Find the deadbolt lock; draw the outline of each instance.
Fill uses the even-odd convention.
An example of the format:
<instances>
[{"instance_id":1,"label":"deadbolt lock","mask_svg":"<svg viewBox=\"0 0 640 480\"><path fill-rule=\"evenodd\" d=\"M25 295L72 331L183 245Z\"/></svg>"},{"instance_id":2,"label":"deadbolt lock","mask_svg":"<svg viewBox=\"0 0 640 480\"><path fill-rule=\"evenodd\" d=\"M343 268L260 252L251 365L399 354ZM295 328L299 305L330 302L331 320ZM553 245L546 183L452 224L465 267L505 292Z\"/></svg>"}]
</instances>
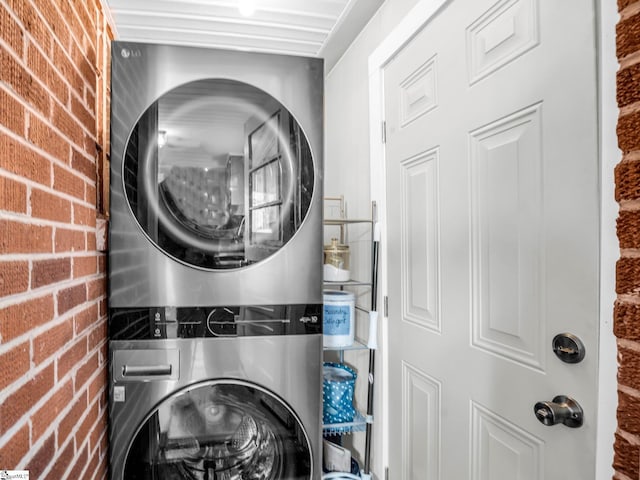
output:
<instances>
[{"instance_id":1,"label":"deadbolt lock","mask_svg":"<svg viewBox=\"0 0 640 480\"><path fill-rule=\"evenodd\" d=\"M553 338L552 345L553 350L557 357L563 362L572 364L581 362L584 359L586 352L584 345L578 337L570 333L562 333L557 335Z\"/></svg>"},{"instance_id":2,"label":"deadbolt lock","mask_svg":"<svg viewBox=\"0 0 640 480\"><path fill-rule=\"evenodd\" d=\"M534 407L534 411L537 418L540 422L547 426L551 426L560 423L572 428L577 428L583 425L583 411L581 407L576 401L569 397L562 395L558 395L551 402L547 401L537 402Z\"/></svg>"}]
</instances>

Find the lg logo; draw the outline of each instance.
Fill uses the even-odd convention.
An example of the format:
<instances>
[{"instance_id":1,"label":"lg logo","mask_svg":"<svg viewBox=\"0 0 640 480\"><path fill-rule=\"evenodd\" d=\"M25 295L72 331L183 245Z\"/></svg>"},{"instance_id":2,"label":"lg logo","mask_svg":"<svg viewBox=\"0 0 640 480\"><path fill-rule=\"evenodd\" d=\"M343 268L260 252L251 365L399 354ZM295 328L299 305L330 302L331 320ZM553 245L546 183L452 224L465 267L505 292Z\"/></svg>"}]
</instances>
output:
<instances>
[{"instance_id":1,"label":"lg logo","mask_svg":"<svg viewBox=\"0 0 640 480\"><path fill-rule=\"evenodd\" d=\"M124 47L121 51L121 56L126 59L130 58L131 57L141 57L142 55L141 51L139 50L132 50L125 48Z\"/></svg>"}]
</instances>

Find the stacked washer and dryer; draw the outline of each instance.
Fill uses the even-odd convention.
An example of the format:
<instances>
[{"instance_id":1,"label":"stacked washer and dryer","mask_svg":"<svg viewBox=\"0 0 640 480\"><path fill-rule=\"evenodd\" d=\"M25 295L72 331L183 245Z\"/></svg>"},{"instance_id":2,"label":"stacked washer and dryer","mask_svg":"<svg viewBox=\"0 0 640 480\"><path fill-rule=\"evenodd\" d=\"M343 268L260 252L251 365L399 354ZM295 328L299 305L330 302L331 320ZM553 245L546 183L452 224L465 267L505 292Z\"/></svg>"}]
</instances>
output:
<instances>
[{"instance_id":1,"label":"stacked washer and dryer","mask_svg":"<svg viewBox=\"0 0 640 480\"><path fill-rule=\"evenodd\" d=\"M322 293L322 167L323 63L319 59L114 41L112 54L110 245L109 259L110 463L113 480L154 479L315 479L321 477Z\"/></svg>"}]
</instances>

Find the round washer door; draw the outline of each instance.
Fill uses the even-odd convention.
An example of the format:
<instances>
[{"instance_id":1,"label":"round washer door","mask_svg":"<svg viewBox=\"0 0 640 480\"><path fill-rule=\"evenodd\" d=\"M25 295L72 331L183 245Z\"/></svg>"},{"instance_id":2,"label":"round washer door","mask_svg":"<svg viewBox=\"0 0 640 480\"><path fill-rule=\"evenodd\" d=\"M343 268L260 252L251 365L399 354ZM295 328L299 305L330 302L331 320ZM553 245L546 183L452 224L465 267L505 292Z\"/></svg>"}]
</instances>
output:
<instances>
[{"instance_id":1,"label":"round washer door","mask_svg":"<svg viewBox=\"0 0 640 480\"><path fill-rule=\"evenodd\" d=\"M130 446L125 463L123 478L130 480L142 479L147 480L210 479L241 480L312 479L312 456L309 441L299 419L286 403L268 391L248 383L232 381L210 381L191 386L173 394L155 408L139 428Z\"/></svg>"},{"instance_id":2,"label":"round washer door","mask_svg":"<svg viewBox=\"0 0 640 480\"><path fill-rule=\"evenodd\" d=\"M286 245L303 223L310 207L314 186L314 164L309 143L301 127L288 109L268 93L252 85L230 79L204 79L182 85L164 94L146 109L130 133L124 158L122 175L126 197L134 217L148 239L165 254L186 265L207 270L242 268L268 258Z\"/></svg>"}]
</instances>

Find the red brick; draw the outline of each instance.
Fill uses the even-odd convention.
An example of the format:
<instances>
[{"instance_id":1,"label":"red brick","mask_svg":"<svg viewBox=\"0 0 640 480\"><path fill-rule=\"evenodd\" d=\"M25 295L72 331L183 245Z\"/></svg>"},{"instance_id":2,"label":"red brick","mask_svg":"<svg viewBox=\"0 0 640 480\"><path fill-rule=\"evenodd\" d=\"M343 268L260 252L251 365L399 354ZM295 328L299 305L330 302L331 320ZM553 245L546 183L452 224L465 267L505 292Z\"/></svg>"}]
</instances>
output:
<instances>
[{"instance_id":1,"label":"red brick","mask_svg":"<svg viewBox=\"0 0 640 480\"><path fill-rule=\"evenodd\" d=\"M29 120L29 125L27 133L27 139L36 146L54 157L64 163L68 163L70 158L70 148L68 142L50 126L37 117L32 115Z\"/></svg>"},{"instance_id":2,"label":"red brick","mask_svg":"<svg viewBox=\"0 0 640 480\"><path fill-rule=\"evenodd\" d=\"M51 460L56 457L55 438L55 432L46 439L41 447L34 455L31 460L27 465L26 470L28 470L31 477L38 479L42 478L42 473L48 466Z\"/></svg>"},{"instance_id":3,"label":"red brick","mask_svg":"<svg viewBox=\"0 0 640 480\"><path fill-rule=\"evenodd\" d=\"M0 5L0 36L9 47L14 50L15 53L20 56L24 47L24 38L22 30L9 13L9 11L2 5Z\"/></svg>"},{"instance_id":4,"label":"red brick","mask_svg":"<svg viewBox=\"0 0 640 480\"><path fill-rule=\"evenodd\" d=\"M25 214L27 210L27 188L25 184L12 179L0 176L0 210L8 211Z\"/></svg>"},{"instance_id":5,"label":"red brick","mask_svg":"<svg viewBox=\"0 0 640 480\"><path fill-rule=\"evenodd\" d=\"M74 315L74 332L76 336L82 333L88 328L98 321L98 304L93 304L86 309Z\"/></svg>"},{"instance_id":6,"label":"red brick","mask_svg":"<svg viewBox=\"0 0 640 480\"><path fill-rule=\"evenodd\" d=\"M99 362L98 353L95 353L81 365L78 370L75 377L75 390L78 391L82 389L89 380L94 373L99 370Z\"/></svg>"},{"instance_id":7,"label":"red brick","mask_svg":"<svg viewBox=\"0 0 640 480\"><path fill-rule=\"evenodd\" d=\"M9 439L0 446L0 463L3 469L17 470L21 459L29 452L29 429L28 425L24 425Z\"/></svg>"},{"instance_id":8,"label":"red brick","mask_svg":"<svg viewBox=\"0 0 640 480\"><path fill-rule=\"evenodd\" d=\"M52 123L69 139L77 146L82 146L84 142L84 134L81 123L74 118L69 112L55 103L53 106Z\"/></svg>"},{"instance_id":9,"label":"red brick","mask_svg":"<svg viewBox=\"0 0 640 480\"><path fill-rule=\"evenodd\" d=\"M64 289L58 292L57 298L58 314L61 315L79 305L87 300L86 289L85 285L82 284Z\"/></svg>"},{"instance_id":10,"label":"red brick","mask_svg":"<svg viewBox=\"0 0 640 480\"><path fill-rule=\"evenodd\" d=\"M72 2L62 0L54 0L55 4L59 7L61 15L65 18L72 34L73 40L71 43L72 46L78 44L83 45L84 29L76 14L76 13L72 7Z\"/></svg>"},{"instance_id":11,"label":"red brick","mask_svg":"<svg viewBox=\"0 0 640 480\"><path fill-rule=\"evenodd\" d=\"M19 18L32 39L42 46L44 51L49 51L51 43L51 35L46 25L39 16L37 11L33 8L32 3L24 0L8 0L8 3L11 9Z\"/></svg>"},{"instance_id":12,"label":"red brick","mask_svg":"<svg viewBox=\"0 0 640 480\"><path fill-rule=\"evenodd\" d=\"M90 37L93 33L97 31L98 27L96 18L100 11L100 7L94 3L90 2L80 2L75 4L76 11L78 15L82 22L86 35Z\"/></svg>"},{"instance_id":13,"label":"red brick","mask_svg":"<svg viewBox=\"0 0 640 480\"><path fill-rule=\"evenodd\" d=\"M0 262L0 297L6 296L26 291L28 289L29 279L29 266L27 261L10 261L8 262Z\"/></svg>"},{"instance_id":14,"label":"red brick","mask_svg":"<svg viewBox=\"0 0 640 480\"><path fill-rule=\"evenodd\" d=\"M64 443L79 423L80 419L83 417L87 408L87 402L86 395L80 395L78 399L74 403L61 421L57 431L58 431L58 443Z\"/></svg>"},{"instance_id":15,"label":"red brick","mask_svg":"<svg viewBox=\"0 0 640 480\"><path fill-rule=\"evenodd\" d=\"M107 374L107 370L106 363L100 367L98 375L91 381L88 387L89 403L93 402L97 398L97 403L100 408L106 404L106 386L108 382Z\"/></svg>"},{"instance_id":16,"label":"red brick","mask_svg":"<svg viewBox=\"0 0 640 480\"><path fill-rule=\"evenodd\" d=\"M60 386L56 385L57 389L50 396L45 405L44 405L31 416L33 443L37 442L39 438L43 435L50 426L55 423L61 413L71 402L73 398L73 388L71 378Z\"/></svg>"},{"instance_id":17,"label":"red brick","mask_svg":"<svg viewBox=\"0 0 640 480\"><path fill-rule=\"evenodd\" d=\"M619 12L626 8L628 6L636 2L638 0L618 0L618 10Z\"/></svg>"},{"instance_id":18,"label":"red brick","mask_svg":"<svg viewBox=\"0 0 640 480\"><path fill-rule=\"evenodd\" d=\"M17 380L27 373L30 367L30 351L28 341L16 346L2 354L0 354L0 390L4 389L10 384Z\"/></svg>"},{"instance_id":19,"label":"red brick","mask_svg":"<svg viewBox=\"0 0 640 480\"><path fill-rule=\"evenodd\" d=\"M63 449L56 452L56 457L52 468L47 473L44 480L59 480L65 478L69 478L64 474L71 463L74 456L74 442L70 441ZM60 439L57 440L60 444Z\"/></svg>"},{"instance_id":20,"label":"red brick","mask_svg":"<svg viewBox=\"0 0 640 480\"><path fill-rule=\"evenodd\" d=\"M69 52L73 63L79 71L82 78L87 86L94 87L97 75L95 65L95 52L90 49L86 51L78 46L78 44L73 44ZM88 59L87 55L88 55L94 58Z\"/></svg>"},{"instance_id":21,"label":"red brick","mask_svg":"<svg viewBox=\"0 0 640 480\"><path fill-rule=\"evenodd\" d=\"M617 85L616 92L618 106L623 107L640 101L640 64L636 64L622 69L618 71L616 81Z\"/></svg>"},{"instance_id":22,"label":"red brick","mask_svg":"<svg viewBox=\"0 0 640 480\"><path fill-rule=\"evenodd\" d=\"M54 386L54 370L52 364L43 370L16 391L10 394L0 405L0 435L2 435L12 426L38 401Z\"/></svg>"},{"instance_id":23,"label":"red brick","mask_svg":"<svg viewBox=\"0 0 640 480\"><path fill-rule=\"evenodd\" d=\"M616 292L619 294L631 294L640 293L640 258L632 258L624 257L619 259L616 265Z\"/></svg>"},{"instance_id":24,"label":"red brick","mask_svg":"<svg viewBox=\"0 0 640 480\"><path fill-rule=\"evenodd\" d=\"M45 219L65 223L70 223L71 219L71 205L70 201L59 196L46 191L34 188L31 193L31 211L33 217Z\"/></svg>"},{"instance_id":25,"label":"red brick","mask_svg":"<svg viewBox=\"0 0 640 480\"><path fill-rule=\"evenodd\" d=\"M107 290L106 278L102 277L97 279L89 281L87 285L88 295L88 299L93 300L105 295Z\"/></svg>"},{"instance_id":26,"label":"red brick","mask_svg":"<svg viewBox=\"0 0 640 480\"><path fill-rule=\"evenodd\" d=\"M84 150L86 154L92 158L97 158L98 153L95 134L91 134L85 133L84 140Z\"/></svg>"},{"instance_id":27,"label":"red brick","mask_svg":"<svg viewBox=\"0 0 640 480\"><path fill-rule=\"evenodd\" d=\"M84 87L84 82L80 75L80 74L70 59L67 51L63 50L58 44L54 45L53 60L54 63L61 74L68 82L73 92L79 96L82 95Z\"/></svg>"},{"instance_id":28,"label":"red brick","mask_svg":"<svg viewBox=\"0 0 640 480\"><path fill-rule=\"evenodd\" d=\"M634 397L619 390L618 395L618 407L617 416L619 429L634 435L640 435L640 415L637 413L640 412L640 398Z\"/></svg>"},{"instance_id":29,"label":"red brick","mask_svg":"<svg viewBox=\"0 0 640 480\"><path fill-rule=\"evenodd\" d=\"M640 342L640 305L639 305L616 301L614 307L614 333L618 338L631 340Z\"/></svg>"},{"instance_id":30,"label":"red brick","mask_svg":"<svg viewBox=\"0 0 640 480\"><path fill-rule=\"evenodd\" d=\"M86 247L87 251L96 251L97 249L96 236L94 231L88 231L86 235Z\"/></svg>"},{"instance_id":31,"label":"red brick","mask_svg":"<svg viewBox=\"0 0 640 480\"><path fill-rule=\"evenodd\" d=\"M0 239L0 254L15 253L44 253L52 251L52 228L47 226L32 225L14 221L0 219L0 232L4 232Z\"/></svg>"},{"instance_id":32,"label":"red brick","mask_svg":"<svg viewBox=\"0 0 640 480\"><path fill-rule=\"evenodd\" d=\"M72 153L72 158L71 165L74 170L80 173L86 177L92 182L96 182L96 165L95 160L91 158L87 158L86 154L75 149L74 149Z\"/></svg>"},{"instance_id":33,"label":"red brick","mask_svg":"<svg viewBox=\"0 0 640 480\"><path fill-rule=\"evenodd\" d=\"M7 342L27 332L32 329L49 321L54 318L54 309L53 298L50 294L39 298L35 298L19 304L7 306L0 309L0 338L3 342Z\"/></svg>"},{"instance_id":34,"label":"red brick","mask_svg":"<svg viewBox=\"0 0 640 480\"><path fill-rule=\"evenodd\" d=\"M55 252L81 251L85 251L85 235L82 231L59 228L57 228L55 234Z\"/></svg>"},{"instance_id":35,"label":"red brick","mask_svg":"<svg viewBox=\"0 0 640 480\"><path fill-rule=\"evenodd\" d=\"M88 132L95 134L96 124L96 119L92 113L88 110L86 106L82 103L74 96L72 96L71 101L71 110L74 116L75 116Z\"/></svg>"},{"instance_id":36,"label":"red brick","mask_svg":"<svg viewBox=\"0 0 640 480\"><path fill-rule=\"evenodd\" d=\"M27 49L27 57L26 61L28 69L42 82L43 82L63 106L69 102L69 89L65 81L58 73L47 56L41 53L35 45L30 43Z\"/></svg>"},{"instance_id":37,"label":"red brick","mask_svg":"<svg viewBox=\"0 0 640 480\"><path fill-rule=\"evenodd\" d=\"M107 331L107 323L105 318L101 318L99 322L95 326L89 335L88 343L88 347L90 351L98 347L102 348L106 345Z\"/></svg>"},{"instance_id":38,"label":"red brick","mask_svg":"<svg viewBox=\"0 0 640 480\"><path fill-rule=\"evenodd\" d=\"M613 462L613 466L616 471L620 473L625 474L628 478L635 479L639 478L639 463L640 447L637 445L633 445L626 441L623 437L616 433L614 447L615 453Z\"/></svg>"},{"instance_id":39,"label":"red brick","mask_svg":"<svg viewBox=\"0 0 640 480\"><path fill-rule=\"evenodd\" d=\"M25 133L25 110L23 105L19 102L2 87L0 90L0 118L2 118L2 125L6 128L23 137Z\"/></svg>"},{"instance_id":40,"label":"red brick","mask_svg":"<svg viewBox=\"0 0 640 480\"><path fill-rule=\"evenodd\" d=\"M106 479L107 473L107 461L108 457L107 452L107 435L105 427L106 423L103 423L96 426L91 433L89 450L91 451L91 458L87 471L90 472L95 472L92 478L97 480L100 479ZM100 422L106 422L103 417Z\"/></svg>"},{"instance_id":41,"label":"red brick","mask_svg":"<svg viewBox=\"0 0 640 480\"><path fill-rule=\"evenodd\" d=\"M60 258L58 259L54 259L35 261L33 262L32 277L32 288L36 288L69 279L71 278L71 258Z\"/></svg>"},{"instance_id":42,"label":"red brick","mask_svg":"<svg viewBox=\"0 0 640 480\"><path fill-rule=\"evenodd\" d=\"M95 208L89 208L83 205L77 203L73 203L73 223L77 225L82 225L86 226L95 227L96 225L96 212Z\"/></svg>"},{"instance_id":43,"label":"red brick","mask_svg":"<svg viewBox=\"0 0 640 480\"><path fill-rule=\"evenodd\" d=\"M73 327L72 320L68 319L62 323L54 326L50 328L36 337L33 342L34 346L34 361L36 365L41 363L58 352L63 350L73 337Z\"/></svg>"},{"instance_id":44,"label":"red brick","mask_svg":"<svg viewBox=\"0 0 640 480\"><path fill-rule=\"evenodd\" d=\"M28 71L10 54L8 50L0 49L0 80L11 86L16 93L43 115L48 116L50 107L50 98L46 91Z\"/></svg>"},{"instance_id":45,"label":"red brick","mask_svg":"<svg viewBox=\"0 0 640 480\"><path fill-rule=\"evenodd\" d=\"M93 205L98 205L97 200L97 195L96 197L97 192L96 187L92 185L87 183L85 185L85 202L89 203ZM96 206L96 213L104 214L107 210L98 210Z\"/></svg>"},{"instance_id":46,"label":"red brick","mask_svg":"<svg viewBox=\"0 0 640 480\"><path fill-rule=\"evenodd\" d=\"M85 338L80 338L75 341L66 351L61 354L57 361L57 365L58 379L62 378L77 365L80 363L87 353L87 342Z\"/></svg>"},{"instance_id":47,"label":"red brick","mask_svg":"<svg viewBox=\"0 0 640 480\"><path fill-rule=\"evenodd\" d=\"M85 469L88 464L90 459L87 444L83 447L82 447L74 462L73 466L70 472L66 478L72 479L76 479L87 478L82 476L82 473ZM77 445L81 445L83 443L77 438ZM87 475L95 473L93 472L87 471Z\"/></svg>"},{"instance_id":48,"label":"red brick","mask_svg":"<svg viewBox=\"0 0 640 480\"><path fill-rule=\"evenodd\" d=\"M640 111L635 111L619 117L617 128L618 144L623 153L628 153L640 149ZM635 162L623 162L620 165L628 163L637 163Z\"/></svg>"},{"instance_id":49,"label":"red brick","mask_svg":"<svg viewBox=\"0 0 640 480\"><path fill-rule=\"evenodd\" d=\"M618 372L618 383L632 388L636 390L640 390L640 352L635 351L627 348L619 347L618 352L619 369Z\"/></svg>"},{"instance_id":50,"label":"red brick","mask_svg":"<svg viewBox=\"0 0 640 480\"><path fill-rule=\"evenodd\" d=\"M7 135L0 135L0 167L12 173L47 186L52 186L51 171L51 162L26 144L21 143Z\"/></svg>"},{"instance_id":51,"label":"red brick","mask_svg":"<svg viewBox=\"0 0 640 480\"><path fill-rule=\"evenodd\" d=\"M106 411L101 413L102 418L100 423L93 428L90 436L90 440L89 447L91 451L95 451L97 447L100 450L100 446L106 444L107 433L106 422Z\"/></svg>"},{"instance_id":52,"label":"red brick","mask_svg":"<svg viewBox=\"0 0 640 480\"><path fill-rule=\"evenodd\" d=\"M54 35L62 45L67 46L70 44L71 35L64 18L55 7L54 2L43 0L39 0L38 6L40 13L44 18L43 24L46 23L51 29Z\"/></svg>"},{"instance_id":53,"label":"red brick","mask_svg":"<svg viewBox=\"0 0 640 480\"><path fill-rule=\"evenodd\" d=\"M57 165L54 165L54 179L53 186L56 191L68 194L83 201L84 199L84 180L76 174Z\"/></svg>"},{"instance_id":54,"label":"red brick","mask_svg":"<svg viewBox=\"0 0 640 480\"><path fill-rule=\"evenodd\" d=\"M99 123L107 119L101 114L104 112L100 112L100 116L97 115L96 108L96 94L88 89L85 89L85 93L84 104L91 114L96 120L96 124ZM98 74L98 82L99 80L100 74Z\"/></svg>"},{"instance_id":55,"label":"red brick","mask_svg":"<svg viewBox=\"0 0 640 480\"><path fill-rule=\"evenodd\" d=\"M617 55L619 59L621 59L630 54L640 50L640 14L636 14L624 20L620 21L616 27L616 37Z\"/></svg>"},{"instance_id":56,"label":"red brick","mask_svg":"<svg viewBox=\"0 0 640 480\"><path fill-rule=\"evenodd\" d=\"M76 278L93 275L97 273L98 263L98 257L91 255L92 256L73 257L73 278Z\"/></svg>"},{"instance_id":57,"label":"red brick","mask_svg":"<svg viewBox=\"0 0 640 480\"><path fill-rule=\"evenodd\" d=\"M619 216L617 220L617 234L619 241L620 247L624 249L633 248L640 248L640 211L629 211L623 210L619 212Z\"/></svg>"}]
</instances>

